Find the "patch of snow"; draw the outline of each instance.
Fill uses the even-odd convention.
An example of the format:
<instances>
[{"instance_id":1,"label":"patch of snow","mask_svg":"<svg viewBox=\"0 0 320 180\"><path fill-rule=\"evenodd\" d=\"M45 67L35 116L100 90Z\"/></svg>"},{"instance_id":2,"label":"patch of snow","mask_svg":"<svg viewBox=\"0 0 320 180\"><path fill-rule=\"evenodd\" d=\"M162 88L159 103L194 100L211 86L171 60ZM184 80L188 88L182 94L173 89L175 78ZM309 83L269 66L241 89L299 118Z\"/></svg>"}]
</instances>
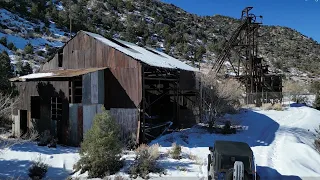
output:
<instances>
[{"instance_id":1,"label":"patch of snow","mask_svg":"<svg viewBox=\"0 0 320 180\"><path fill-rule=\"evenodd\" d=\"M148 23L152 23L156 20L152 17L145 17L145 19Z\"/></svg>"},{"instance_id":2,"label":"patch of snow","mask_svg":"<svg viewBox=\"0 0 320 180\"><path fill-rule=\"evenodd\" d=\"M207 156L209 153L209 147L214 145L214 141L219 140L224 140L245 142L249 144L253 150L257 166L257 171L262 179L289 179L320 178L320 155L313 147L315 128L319 126L320 111L298 104L291 103L286 107L284 111L264 110L260 110L259 108L242 110L239 114L225 116L224 120L230 120L242 127L242 130L236 134L227 135L217 134L209 134L202 123L191 128L165 135L151 142L149 145L159 143L161 156L158 165L166 170L166 175L161 176L151 173L150 176L153 179L207 179ZM79 159L78 148L62 147L58 146L58 149L43 147L39 147L34 143L18 144L6 150L0 154L0 166L5 168L0 168L0 178L11 176L19 176L23 178L27 177L27 170L30 165L32 160L36 160L39 154L49 166L47 178L58 179L64 179L69 176L73 166ZM133 151L128 151L122 157L126 163L124 168L118 173L111 177L120 176L129 178L128 171L130 165L133 161L135 156ZM174 142L182 146L181 160L176 160L173 159L167 154ZM87 179L88 173L80 174L78 172L71 176L82 179Z\"/></svg>"},{"instance_id":3,"label":"patch of snow","mask_svg":"<svg viewBox=\"0 0 320 180\"><path fill-rule=\"evenodd\" d=\"M0 8L0 23L5 25L8 26L11 30L11 26L13 29L20 30L20 32L25 33L29 30L31 30L33 31L36 26L36 24L32 23L29 21L22 18L17 15L14 14L10 12L5 9Z\"/></svg>"},{"instance_id":4,"label":"patch of snow","mask_svg":"<svg viewBox=\"0 0 320 180\"><path fill-rule=\"evenodd\" d=\"M34 73L36 74L31 74L23 76L21 76L18 78L25 79L31 79L40 78L52 76L55 74L53 73Z\"/></svg>"},{"instance_id":5,"label":"patch of snow","mask_svg":"<svg viewBox=\"0 0 320 180\"><path fill-rule=\"evenodd\" d=\"M4 150L0 155L1 160L0 163L0 179L6 179L9 177L14 179L14 177L20 179L28 179L28 169L31 165L32 161L36 160L40 157L44 162L49 165L48 171L46 177L53 179L66 179L73 170L73 166L79 159L78 148L64 147L59 146L56 148L41 147L36 145L35 143L24 143L22 144L17 144L10 148Z\"/></svg>"},{"instance_id":6,"label":"patch of snow","mask_svg":"<svg viewBox=\"0 0 320 180\"><path fill-rule=\"evenodd\" d=\"M64 10L64 7L60 1L57 5L56 3L56 8L59 12L60 11Z\"/></svg>"},{"instance_id":7,"label":"patch of snow","mask_svg":"<svg viewBox=\"0 0 320 180\"><path fill-rule=\"evenodd\" d=\"M59 37L64 36L67 34L68 35L71 33L67 33L61 30L56 27L55 22L50 21L50 24L49 29L54 35Z\"/></svg>"},{"instance_id":8,"label":"patch of snow","mask_svg":"<svg viewBox=\"0 0 320 180\"><path fill-rule=\"evenodd\" d=\"M295 104L290 104L292 105L283 111L248 110L236 115L228 115L224 117L235 122L240 122L244 130L234 135L230 135L210 134L203 128L199 126L182 131L166 135L154 140L151 144L159 143L161 146L161 152L166 152L173 142L183 146L182 153L190 153L197 156L200 160L200 164L196 167L186 165L189 169L185 176L188 177L205 177L207 173L206 167L207 163L207 156L209 152L208 146L213 146L215 140L225 140L246 142L250 145L255 155L257 165L257 170L262 179L278 179L289 177L302 178L307 177L320 178L320 163L320 156L313 146L315 128L319 127L320 121L316 118L320 116L320 111L307 107ZM178 174L177 170L171 168L178 164L177 162L174 166L172 163L170 168L168 165L165 169L169 169L169 174ZM198 172L198 174L194 174L191 172Z\"/></svg>"},{"instance_id":9,"label":"patch of snow","mask_svg":"<svg viewBox=\"0 0 320 180\"><path fill-rule=\"evenodd\" d=\"M202 44L204 42L202 40L198 39L196 40L197 42Z\"/></svg>"},{"instance_id":10,"label":"patch of snow","mask_svg":"<svg viewBox=\"0 0 320 180\"><path fill-rule=\"evenodd\" d=\"M11 54L12 56L12 51L10 50L6 47L1 44L0 45L0 53L3 53L1 52L6 51L10 57ZM0 34L0 39L1 37L1 32Z\"/></svg>"}]
</instances>

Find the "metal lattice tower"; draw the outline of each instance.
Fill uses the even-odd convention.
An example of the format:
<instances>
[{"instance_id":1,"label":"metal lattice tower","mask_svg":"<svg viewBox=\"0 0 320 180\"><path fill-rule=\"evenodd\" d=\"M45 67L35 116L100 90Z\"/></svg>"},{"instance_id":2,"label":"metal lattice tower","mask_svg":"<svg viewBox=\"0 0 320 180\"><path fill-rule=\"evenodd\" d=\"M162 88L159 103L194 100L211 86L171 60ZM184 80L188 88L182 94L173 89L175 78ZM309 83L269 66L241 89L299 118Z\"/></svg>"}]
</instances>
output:
<instances>
[{"instance_id":1,"label":"metal lattice tower","mask_svg":"<svg viewBox=\"0 0 320 180\"><path fill-rule=\"evenodd\" d=\"M262 100L264 99L264 93L269 92L280 92L280 97L276 97L277 99L281 99L282 83L280 75L274 75L268 74L268 66L263 64L264 63L262 58L258 56L258 29L262 23L258 22L258 18L262 20L262 16L258 17L250 12L254 7L246 7L242 12L241 18L241 22L237 29L233 33L228 41L226 41L221 52L211 70L211 73L217 74L222 67L225 61L229 61L234 72L236 76L241 82L245 84L247 97L247 103L254 103L260 105ZM276 86L272 85L274 80L279 81ZM232 58L231 54L237 57Z\"/></svg>"}]
</instances>

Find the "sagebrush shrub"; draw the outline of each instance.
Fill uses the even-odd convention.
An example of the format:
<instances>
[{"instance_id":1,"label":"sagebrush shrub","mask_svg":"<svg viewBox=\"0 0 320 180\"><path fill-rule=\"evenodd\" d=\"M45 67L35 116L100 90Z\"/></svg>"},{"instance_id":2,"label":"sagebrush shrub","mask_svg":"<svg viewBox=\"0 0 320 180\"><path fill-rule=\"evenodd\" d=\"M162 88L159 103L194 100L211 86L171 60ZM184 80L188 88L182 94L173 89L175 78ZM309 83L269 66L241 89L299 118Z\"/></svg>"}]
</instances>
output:
<instances>
[{"instance_id":1,"label":"sagebrush shrub","mask_svg":"<svg viewBox=\"0 0 320 180\"><path fill-rule=\"evenodd\" d=\"M180 159L181 150L181 146L175 143L173 143L172 146L170 153L171 157L174 159Z\"/></svg>"},{"instance_id":2,"label":"sagebrush shrub","mask_svg":"<svg viewBox=\"0 0 320 180\"><path fill-rule=\"evenodd\" d=\"M273 105L272 108L274 110L278 111L282 111L283 109L282 105L279 103L277 103Z\"/></svg>"},{"instance_id":3,"label":"sagebrush shrub","mask_svg":"<svg viewBox=\"0 0 320 180\"><path fill-rule=\"evenodd\" d=\"M36 161L35 160L29 168L28 171L29 171L28 176L33 180L38 180L44 178L46 174L48 169L48 165L43 162L41 158L40 156Z\"/></svg>"},{"instance_id":4,"label":"sagebrush shrub","mask_svg":"<svg viewBox=\"0 0 320 180\"><path fill-rule=\"evenodd\" d=\"M148 178L148 174L151 173L159 173L163 172L161 168L158 167L157 162L158 159L160 155L159 150L159 145L157 144L150 146L143 144L136 149L136 157L133 165L131 166L130 171L130 177L135 178L139 176L145 179Z\"/></svg>"},{"instance_id":5,"label":"sagebrush shrub","mask_svg":"<svg viewBox=\"0 0 320 180\"><path fill-rule=\"evenodd\" d=\"M119 137L119 127L116 122L104 108L103 108L101 113L97 114L94 118L93 124L92 126L85 135L84 140L81 144L80 153L80 159L77 165L77 170L81 170L81 174L88 171L89 178L102 178L108 175L118 172L123 165L123 161L120 160L122 151L122 144Z\"/></svg>"},{"instance_id":6,"label":"sagebrush shrub","mask_svg":"<svg viewBox=\"0 0 320 180\"><path fill-rule=\"evenodd\" d=\"M313 107L318 110L320 110L320 93L317 93L316 96L315 100L313 104Z\"/></svg>"},{"instance_id":7,"label":"sagebrush shrub","mask_svg":"<svg viewBox=\"0 0 320 180\"><path fill-rule=\"evenodd\" d=\"M41 146L45 146L51 142L52 138L52 137L49 130L44 130L46 131L42 132L40 138L39 136L39 140L38 145Z\"/></svg>"}]
</instances>

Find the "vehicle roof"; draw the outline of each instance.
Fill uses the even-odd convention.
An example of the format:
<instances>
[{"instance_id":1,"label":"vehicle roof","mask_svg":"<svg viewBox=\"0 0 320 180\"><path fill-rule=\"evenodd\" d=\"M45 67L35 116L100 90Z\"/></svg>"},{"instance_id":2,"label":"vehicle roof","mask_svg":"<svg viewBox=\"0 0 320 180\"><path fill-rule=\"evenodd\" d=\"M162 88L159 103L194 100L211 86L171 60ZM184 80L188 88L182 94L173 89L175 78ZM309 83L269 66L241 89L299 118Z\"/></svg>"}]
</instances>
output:
<instances>
[{"instance_id":1,"label":"vehicle roof","mask_svg":"<svg viewBox=\"0 0 320 180\"><path fill-rule=\"evenodd\" d=\"M242 142L228 141L215 141L214 148L215 146L215 151L219 153L220 154L224 155L237 156L248 156L252 157L253 155L253 153L250 147L247 143Z\"/></svg>"}]
</instances>

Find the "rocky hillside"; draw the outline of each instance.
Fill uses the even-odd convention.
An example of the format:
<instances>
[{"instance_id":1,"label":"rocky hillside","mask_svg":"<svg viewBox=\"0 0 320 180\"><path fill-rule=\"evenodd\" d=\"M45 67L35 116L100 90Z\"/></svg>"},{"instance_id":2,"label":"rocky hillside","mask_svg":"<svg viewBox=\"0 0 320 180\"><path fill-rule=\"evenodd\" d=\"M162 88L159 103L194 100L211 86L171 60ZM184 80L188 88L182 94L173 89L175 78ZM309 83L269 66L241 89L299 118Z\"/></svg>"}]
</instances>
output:
<instances>
[{"instance_id":1,"label":"rocky hillside","mask_svg":"<svg viewBox=\"0 0 320 180\"><path fill-rule=\"evenodd\" d=\"M35 68L53 53L55 48L60 46L69 38L70 21L73 34L81 29L98 33L108 37L113 37L143 45L151 46L168 53L179 59L186 60L192 64L199 61L206 62L214 60L221 49L224 42L238 25L239 20L221 15L209 16L198 16L187 12L171 4L166 4L156 0L71 0L36 0L17 0L15 1L0 1L0 7L4 7L0 11L0 37L7 37L7 43L1 43L0 48L9 51L13 63L21 60L30 61ZM275 70L284 72L288 74L303 75L309 77L316 76L320 71L320 45L310 38L292 29L278 26L263 26L260 31L260 53ZM10 41L15 47L9 46Z\"/></svg>"}]
</instances>

